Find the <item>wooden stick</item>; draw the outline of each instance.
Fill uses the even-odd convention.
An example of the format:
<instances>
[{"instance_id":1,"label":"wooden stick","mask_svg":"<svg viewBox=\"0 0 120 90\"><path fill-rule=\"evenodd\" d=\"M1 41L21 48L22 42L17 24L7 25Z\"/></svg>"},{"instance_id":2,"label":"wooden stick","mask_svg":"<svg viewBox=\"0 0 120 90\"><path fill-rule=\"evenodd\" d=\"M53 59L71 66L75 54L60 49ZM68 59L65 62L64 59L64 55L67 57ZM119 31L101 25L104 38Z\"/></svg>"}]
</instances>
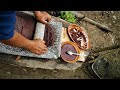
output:
<instances>
[{"instance_id":1,"label":"wooden stick","mask_svg":"<svg viewBox=\"0 0 120 90\"><path fill-rule=\"evenodd\" d=\"M106 32L112 32L112 30L107 27L107 26L104 25L97 22L91 19L88 18L81 14L75 11L71 11L71 13L73 13L75 16L79 18L83 18L84 20L98 27L104 31L106 31ZM83 18L84 17L84 18Z\"/></svg>"}]
</instances>

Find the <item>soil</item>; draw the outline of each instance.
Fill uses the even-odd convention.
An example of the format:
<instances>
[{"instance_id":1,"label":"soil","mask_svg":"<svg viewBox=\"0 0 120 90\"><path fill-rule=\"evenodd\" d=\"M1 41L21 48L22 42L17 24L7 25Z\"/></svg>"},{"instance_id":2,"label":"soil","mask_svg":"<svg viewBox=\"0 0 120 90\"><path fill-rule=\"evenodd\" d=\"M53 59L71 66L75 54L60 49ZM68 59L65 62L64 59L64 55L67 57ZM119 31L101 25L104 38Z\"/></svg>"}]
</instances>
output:
<instances>
[{"instance_id":1,"label":"soil","mask_svg":"<svg viewBox=\"0 0 120 90\"><path fill-rule=\"evenodd\" d=\"M98 78L93 72L91 69L91 64L84 63L81 67L73 71L61 70L55 70L39 69L41 68L37 69L29 68L19 67L3 63L4 62L0 62L0 78L3 79L98 79ZM86 16L91 19L95 20L95 21L103 24L107 26L113 30L113 35L115 36L116 42L120 43L120 36L119 38L120 32L120 11L77 11L80 13ZM81 25L81 23L78 19L77 23ZM97 58L97 55L96 55L92 58ZM56 13L54 12L53 12L51 13ZM1 55L6 55L4 54L3 54Z\"/></svg>"}]
</instances>

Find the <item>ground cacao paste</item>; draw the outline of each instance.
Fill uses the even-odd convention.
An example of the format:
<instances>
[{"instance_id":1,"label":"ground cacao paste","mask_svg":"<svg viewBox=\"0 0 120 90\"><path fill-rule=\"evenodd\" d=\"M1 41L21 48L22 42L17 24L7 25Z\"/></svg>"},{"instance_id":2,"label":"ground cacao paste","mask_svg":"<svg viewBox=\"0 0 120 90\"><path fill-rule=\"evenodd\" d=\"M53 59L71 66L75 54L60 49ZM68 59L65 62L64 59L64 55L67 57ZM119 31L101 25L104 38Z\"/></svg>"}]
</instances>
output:
<instances>
[{"instance_id":1,"label":"ground cacao paste","mask_svg":"<svg viewBox=\"0 0 120 90\"><path fill-rule=\"evenodd\" d=\"M70 31L71 36L74 41L78 44L80 48L85 49L87 48L87 44L85 35L80 31L74 28L73 27Z\"/></svg>"},{"instance_id":2,"label":"ground cacao paste","mask_svg":"<svg viewBox=\"0 0 120 90\"><path fill-rule=\"evenodd\" d=\"M61 57L65 59L66 60L72 61L73 60L78 56L74 55L71 55L67 54L67 51L71 51L75 53L77 53L76 49L74 48L75 47L69 44L64 44L61 49Z\"/></svg>"},{"instance_id":3,"label":"ground cacao paste","mask_svg":"<svg viewBox=\"0 0 120 90\"><path fill-rule=\"evenodd\" d=\"M46 44L47 47L55 45L54 44L55 37L54 32L55 28L53 27L49 24L48 26L48 23L45 27L44 40Z\"/></svg>"},{"instance_id":4,"label":"ground cacao paste","mask_svg":"<svg viewBox=\"0 0 120 90\"><path fill-rule=\"evenodd\" d=\"M36 19L32 16L31 15L20 12L16 12L16 21L15 30L28 39L33 39L34 34L36 25Z\"/></svg>"}]
</instances>

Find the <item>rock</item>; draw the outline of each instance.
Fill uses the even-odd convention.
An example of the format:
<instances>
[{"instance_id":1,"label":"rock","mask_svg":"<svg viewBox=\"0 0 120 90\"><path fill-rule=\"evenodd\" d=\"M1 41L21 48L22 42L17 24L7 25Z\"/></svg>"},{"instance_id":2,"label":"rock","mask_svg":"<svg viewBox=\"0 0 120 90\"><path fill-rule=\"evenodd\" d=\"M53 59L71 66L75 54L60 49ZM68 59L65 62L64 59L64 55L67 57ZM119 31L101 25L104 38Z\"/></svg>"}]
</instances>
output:
<instances>
[{"instance_id":1,"label":"rock","mask_svg":"<svg viewBox=\"0 0 120 90\"><path fill-rule=\"evenodd\" d=\"M115 23L115 21L112 22Z\"/></svg>"},{"instance_id":2,"label":"rock","mask_svg":"<svg viewBox=\"0 0 120 90\"><path fill-rule=\"evenodd\" d=\"M12 73L8 72L6 73L10 75Z\"/></svg>"},{"instance_id":3,"label":"rock","mask_svg":"<svg viewBox=\"0 0 120 90\"><path fill-rule=\"evenodd\" d=\"M115 15L113 15L113 18L116 20L117 19Z\"/></svg>"},{"instance_id":4,"label":"rock","mask_svg":"<svg viewBox=\"0 0 120 90\"><path fill-rule=\"evenodd\" d=\"M111 26L112 24L111 23L107 24Z\"/></svg>"},{"instance_id":5,"label":"rock","mask_svg":"<svg viewBox=\"0 0 120 90\"><path fill-rule=\"evenodd\" d=\"M115 14L113 13L115 12L111 11L112 14Z\"/></svg>"},{"instance_id":6,"label":"rock","mask_svg":"<svg viewBox=\"0 0 120 90\"><path fill-rule=\"evenodd\" d=\"M26 68L25 70L24 68L23 71L27 72Z\"/></svg>"},{"instance_id":7,"label":"rock","mask_svg":"<svg viewBox=\"0 0 120 90\"><path fill-rule=\"evenodd\" d=\"M82 66L82 63L81 62L77 62L72 64L70 63L66 63L61 59L55 59L57 60L53 59L49 59L49 60L37 58L24 57L20 57L22 58L18 61L15 60L16 56L12 55L13 56L6 54L0 54L0 58L1 56L0 61L1 62L2 62L15 66L13 65L17 66L28 67L35 69L40 68L47 69L51 69L51 70L55 69L59 69L60 71L60 69L65 70L73 70L77 69L77 68ZM23 71L26 71L26 69L23 69Z\"/></svg>"}]
</instances>

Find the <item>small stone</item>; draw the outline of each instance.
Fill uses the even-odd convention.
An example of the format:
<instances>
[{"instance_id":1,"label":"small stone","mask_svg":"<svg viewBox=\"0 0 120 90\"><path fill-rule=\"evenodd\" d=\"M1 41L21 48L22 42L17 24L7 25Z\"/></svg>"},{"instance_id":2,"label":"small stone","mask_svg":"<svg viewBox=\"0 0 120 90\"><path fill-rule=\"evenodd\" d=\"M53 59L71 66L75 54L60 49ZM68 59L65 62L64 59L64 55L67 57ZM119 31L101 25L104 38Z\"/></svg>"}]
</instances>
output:
<instances>
[{"instance_id":1,"label":"small stone","mask_svg":"<svg viewBox=\"0 0 120 90\"><path fill-rule=\"evenodd\" d=\"M113 16L113 17L116 21L116 16L114 15Z\"/></svg>"},{"instance_id":2,"label":"small stone","mask_svg":"<svg viewBox=\"0 0 120 90\"><path fill-rule=\"evenodd\" d=\"M6 73L10 75L12 73L8 72Z\"/></svg>"},{"instance_id":3,"label":"small stone","mask_svg":"<svg viewBox=\"0 0 120 90\"><path fill-rule=\"evenodd\" d=\"M111 26L112 24L111 23L107 24Z\"/></svg>"},{"instance_id":4,"label":"small stone","mask_svg":"<svg viewBox=\"0 0 120 90\"><path fill-rule=\"evenodd\" d=\"M115 23L115 21L112 22Z\"/></svg>"},{"instance_id":5,"label":"small stone","mask_svg":"<svg viewBox=\"0 0 120 90\"><path fill-rule=\"evenodd\" d=\"M22 70L26 72L28 70L24 69Z\"/></svg>"},{"instance_id":6,"label":"small stone","mask_svg":"<svg viewBox=\"0 0 120 90\"><path fill-rule=\"evenodd\" d=\"M111 11L112 14L115 12Z\"/></svg>"},{"instance_id":7,"label":"small stone","mask_svg":"<svg viewBox=\"0 0 120 90\"><path fill-rule=\"evenodd\" d=\"M33 68L34 71L38 69L34 68Z\"/></svg>"}]
</instances>

